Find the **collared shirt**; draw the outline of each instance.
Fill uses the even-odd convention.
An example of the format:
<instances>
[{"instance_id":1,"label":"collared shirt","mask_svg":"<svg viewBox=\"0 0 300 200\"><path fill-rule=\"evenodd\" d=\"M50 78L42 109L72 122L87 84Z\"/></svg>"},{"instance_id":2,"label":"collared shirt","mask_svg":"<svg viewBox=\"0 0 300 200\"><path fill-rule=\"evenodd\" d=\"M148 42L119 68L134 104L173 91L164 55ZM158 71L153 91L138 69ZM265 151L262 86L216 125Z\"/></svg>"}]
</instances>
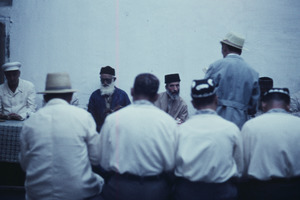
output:
<instances>
[{"instance_id":1,"label":"collared shirt","mask_svg":"<svg viewBox=\"0 0 300 200\"><path fill-rule=\"evenodd\" d=\"M19 79L19 84L15 92L14 93L10 90L8 85L7 82L6 82L0 86L0 113L7 115L11 113L15 113L19 115L24 119L29 116L34 112L36 111L36 105L35 101L36 93L34 85L30 82L25 80Z\"/></svg>"},{"instance_id":2,"label":"collared shirt","mask_svg":"<svg viewBox=\"0 0 300 200\"><path fill-rule=\"evenodd\" d=\"M250 120L243 126L242 133L244 148L244 161L245 165L244 173L246 177L262 180L268 180L274 177L285 178L300 176L300 158L299 160L300 150L299 146L300 142L300 118L292 115L281 109L272 109L266 113Z\"/></svg>"},{"instance_id":3,"label":"collared shirt","mask_svg":"<svg viewBox=\"0 0 300 200\"><path fill-rule=\"evenodd\" d=\"M26 174L25 186L27 199L82 199L93 196L100 193L103 185L103 179L92 171L91 164L95 165L99 163L99 135L96 131L94 120L90 114L84 110L75 106L70 105L65 101L61 99L52 99L46 105L24 122L20 137L21 144L20 163Z\"/></svg>"},{"instance_id":4,"label":"collared shirt","mask_svg":"<svg viewBox=\"0 0 300 200\"><path fill-rule=\"evenodd\" d=\"M177 134L177 125L174 119L167 114L156 107L148 101L144 100L140 100L108 116L105 121L100 133L101 143L99 146L100 150L100 165L107 171L113 171L122 174L127 172L139 176L150 176L159 174L163 172L172 170L174 168L175 160L175 153Z\"/></svg>"},{"instance_id":5,"label":"collared shirt","mask_svg":"<svg viewBox=\"0 0 300 200\"><path fill-rule=\"evenodd\" d=\"M178 148L176 155L176 164L175 175L181 177L185 178L191 181L198 181L210 183L221 183L226 181L232 177L237 177L241 175L242 168L242 142L239 129L236 125L229 121L228 121L217 115L215 111L210 109L198 110L195 115L189 118L184 124L180 125L179 130Z\"/></svg>"}]
</instances>

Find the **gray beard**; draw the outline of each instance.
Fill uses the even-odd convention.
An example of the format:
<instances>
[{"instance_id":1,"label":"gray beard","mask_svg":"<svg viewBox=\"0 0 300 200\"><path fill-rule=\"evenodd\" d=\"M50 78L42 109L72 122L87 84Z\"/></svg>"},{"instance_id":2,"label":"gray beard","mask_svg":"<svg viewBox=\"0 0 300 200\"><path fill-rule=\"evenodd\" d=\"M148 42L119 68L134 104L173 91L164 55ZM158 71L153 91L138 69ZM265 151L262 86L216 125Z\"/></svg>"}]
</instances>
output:
<instances>
[{"instance_id":1,"label":"gray beard","mask_svg":"<svg viewBox=\"0 0 300 200\"><path fill-rule=\"evenodd\" d=\"M179 91L177 94L173 94L167 90L168 91L166 91L168 95L172 100L176 100L179 99Z\"/></svg>"},{"instance_id":2,"label":"gray beard","mask_svg":"<svg viewBox=\"0 0 300 200\"><path fill-rule=\"evenodd\" d=\"M114 83L113 81L110 85L106 86L106 87L101 84L100 86L101 96L108 95L114 94L113 93L115 89L114 84Z\"/></svg>"}]
</instances>

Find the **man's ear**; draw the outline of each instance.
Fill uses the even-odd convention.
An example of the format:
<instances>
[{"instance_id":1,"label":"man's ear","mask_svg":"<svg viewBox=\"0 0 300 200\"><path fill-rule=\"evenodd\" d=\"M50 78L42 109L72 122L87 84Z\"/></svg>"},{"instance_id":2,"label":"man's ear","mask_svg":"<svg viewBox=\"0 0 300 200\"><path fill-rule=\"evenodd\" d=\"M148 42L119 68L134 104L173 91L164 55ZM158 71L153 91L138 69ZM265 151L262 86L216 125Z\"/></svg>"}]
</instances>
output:
<instances>
[{"instance_id":1,"label":"man's ear","mask_svg":"<svg viewBox=\"0 0 300 200\"><path fill-rule=\"evenodd\" d=\"M135 89L131 88L131 96L134 97L134 90Z\"/></svg>"},{"instance_id":2,"label":"man's ear","mask_svg":"<svg viewBox=\"0 0 300 200\"><path fill-rule=\"evenodd\" d=\"M263 112L267 112L267 103L263 101L261 102L262 110Z\"/></svg>"},{"instance_id":3,"label":"man's ear","mask_svg":"<svg viewBox=\"0 0 300 200\"><path fill-rule=\"evenodd\" d=\"M153 98L153 102L154 102L158 99L159 95L157 92L156 94Z\"/></svg>"}]
</instances>

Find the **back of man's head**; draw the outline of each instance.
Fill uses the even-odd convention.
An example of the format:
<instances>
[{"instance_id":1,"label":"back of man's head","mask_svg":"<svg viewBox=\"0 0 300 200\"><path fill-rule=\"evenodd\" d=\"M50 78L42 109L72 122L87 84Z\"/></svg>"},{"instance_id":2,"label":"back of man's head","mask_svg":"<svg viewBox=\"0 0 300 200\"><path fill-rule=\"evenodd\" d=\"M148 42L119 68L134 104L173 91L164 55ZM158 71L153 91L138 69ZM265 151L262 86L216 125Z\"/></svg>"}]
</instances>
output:
<instances>
[{"instance_id":1,"label":"back of man's head","mask_svg":"<svg viewBox=\"0 0 300 200\"><path fill-rule=\"evenodd\" d=\"M280 108L284 109L288 111L289 110L290 102L290 97L288 88L272 88L265 93L262 98L262 107L264 112L266 112L274 108Z\"/></svg>"},{"instance_id":2,"label":"back of man's head","mask_svg":"<svg viewBox=\"0 0 300 200\"><path fill-rule=\"evenodd\" d=\"M192 83L191 94L193 106L197 109L202 109L207 108L216 109L217 100L216 95L216 90L215 85L212 79L203 79L199 80L194 80Z\"/></svg>"},{"instance_id":3,"label":"back of man's head","mask_svg":"<svg viewBox=\"0 0 300 200\"><path fill-rule=\"evenodd\" d=\"M152 74L148 73L142 73L144 74L140 74L135 78L134 85L132 91L132 95L135 100L140 99L146 99L151 101L155 101L159 87L159 81L157 77Z\"/></svg>"}]
</instances>

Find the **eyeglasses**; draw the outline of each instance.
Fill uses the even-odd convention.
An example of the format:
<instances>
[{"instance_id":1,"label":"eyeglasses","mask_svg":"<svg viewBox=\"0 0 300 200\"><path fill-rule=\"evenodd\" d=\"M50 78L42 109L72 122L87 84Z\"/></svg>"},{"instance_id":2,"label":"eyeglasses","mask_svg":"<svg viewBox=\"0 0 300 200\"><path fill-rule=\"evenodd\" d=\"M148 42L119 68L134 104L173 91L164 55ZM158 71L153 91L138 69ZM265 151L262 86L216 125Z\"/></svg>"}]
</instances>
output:
<instances>
[{"instance_id":1,"label":"eyeglasses","mask_svg":"<svg viewBox=\"0 0 300 200\"><path fill-rule=\"evenodd\" d=\"M106 82L108 84L110 84L112 82L113 78L100 78L101 83L104 84Z\"/></svg>"}]
</instances>

